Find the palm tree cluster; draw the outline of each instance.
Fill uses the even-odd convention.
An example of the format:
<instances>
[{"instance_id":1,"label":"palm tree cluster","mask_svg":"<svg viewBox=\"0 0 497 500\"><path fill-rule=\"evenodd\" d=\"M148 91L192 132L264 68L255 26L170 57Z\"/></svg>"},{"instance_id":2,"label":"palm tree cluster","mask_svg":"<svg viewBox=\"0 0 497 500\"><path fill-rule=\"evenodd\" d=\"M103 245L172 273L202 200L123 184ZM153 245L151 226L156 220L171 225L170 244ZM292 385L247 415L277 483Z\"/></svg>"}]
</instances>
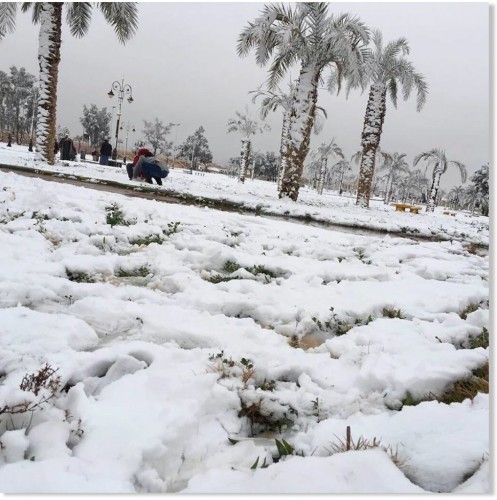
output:
<instances>
[{"instance_id":1,"label":"palm tree cluster","mask_svg":"<svg viewBox=\"0 0 497 500\"><path fill-rule=\"evenodd\" d=\"M423 76L416 72L412 64L404 56L410 52L407 40L401 38L383 46L381 34L378 30L371 31L360 19L349 14L335 15L328 13L328 4L320 2L305 2L289 7L282 4L267 5L256 19L248 24L240 34L237 48L239 55L244 56L254 49L257 64L264 67L271 61L267 83L268 92L274 92L280 80L293 65L299 65L299 75L285 98L278 98L284 114L281 146L280 150L282 171L279 196L297 200L305 161L310 148L310 136L316 116L318 93L318 86L324 82L325 71L329 70L326 84L330 91L339 91L344 84L348 94L353 88L370 89L362 136L361 166L358 187L357 204L368 207L371 188L386 109L386 99L387 93L396 107L398 90L400 85L404 100L408 99L413 89L417 90L417 108L419 112L426 100L428 88ZM273 110L275 106L269 97L262 103L264 108ZM374 49L368 48L369 41L373 41Z\"/></svg>"}]
</instances>

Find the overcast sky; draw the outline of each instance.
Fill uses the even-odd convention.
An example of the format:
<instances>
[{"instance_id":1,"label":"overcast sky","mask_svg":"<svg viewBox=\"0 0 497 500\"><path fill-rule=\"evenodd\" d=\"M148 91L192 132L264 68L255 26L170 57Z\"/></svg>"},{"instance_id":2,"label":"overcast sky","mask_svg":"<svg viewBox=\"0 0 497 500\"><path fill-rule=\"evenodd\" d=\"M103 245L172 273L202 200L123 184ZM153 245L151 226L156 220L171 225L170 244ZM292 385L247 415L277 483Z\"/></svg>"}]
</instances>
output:
<instances>
[{"instance_id":1,"label":"overcast sky","mask_svg":"<svg viewBox=\"0 0 497 500\"><path fill-rule=\"evenodd\" d=\"M247 92L257 89L267 78L267 70L257 67L253 53L241 59L236 54L237 38L242 28L257 16L263 3L206 3L139 3L139 32L126 46L119 44L113 30L95 9L89 33L82 40L72 37L65 23L63 29L58 91L58 125L68 127L72 135L82 134L80 122L83 104L110 108L118 102L107 97L112 81L123 78L132 86L134 103L123 103L123 120L134 124L138 131L130 137L129 145L140 137L144 119L178 123L177 145L203 124L215 162L223 164L231 157L239 154L240 136L226 133L226 121L247 105L255 115L257 111ZM402 36L408 39L411 49L410 59L429 84L429 98L421 113L415 111L415 96L406 102L400 100L397 109L388 101L381 146L385 151L407 153L409 163L417 153L437 147L444 148L449 158L465 162L470 173L489 161L489 3L373 3L330 3L330 13L350 12L360 17L369 27L381 29L385 43ZM359 149L367 94L353 93L350 97L331 95L322 89L317 103L326 109L328 116L323 132L311 139L311 149L334 137L348 158ZM34 74L38 74L37 53L39 28L31 23L31 15L18 12L16 31L0 42L1 69L5 71L13 64ZM278 151L281 126L281 112L276 112L267 120L273 130L253 139L254 150ZM442 188L460 183L459 174L455 170L442 177ZM298 76L298 66L290 72L292 79ZM174 130L169 138L175 141Z\"/></svg>"}]
</instances>

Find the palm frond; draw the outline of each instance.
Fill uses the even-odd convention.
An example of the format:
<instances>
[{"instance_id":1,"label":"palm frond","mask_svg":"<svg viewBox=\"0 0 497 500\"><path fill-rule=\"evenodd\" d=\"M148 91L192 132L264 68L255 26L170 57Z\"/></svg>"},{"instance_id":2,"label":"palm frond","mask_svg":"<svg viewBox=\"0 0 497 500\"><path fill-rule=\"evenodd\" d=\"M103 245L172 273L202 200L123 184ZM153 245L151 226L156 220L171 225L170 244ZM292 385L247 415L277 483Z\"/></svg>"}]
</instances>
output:
<instances>
[{"instance_id":1,"label":"palm frond","mask_svg":"<svg viewBox=\"0 0 497 500\"><path fill-rule=\"evenodd\" d=\"M460 172L462 183L465 183L467 179L467 170L465 164L464 164L461 162L454 160L453 160L448 163L451 163L458 167Z\"/></svg>"},{"instance_id":2,"label":"palm frond","mask_svg":"<svg viewBox=\"0 0 497 500\"><path fill-rule=\"evenodd\" d=\"M66 20L69 25L71 34L77 37L83 37L88 31L90 24L93 4L89 2L69 2L66 6Z\"/></svg>"},{"instance_id":3,"label":"palm frond","mask_svg":"<svg viewBox=\"0 0 497 500\"><path fill-rule=\"evenodd\" d=\"M0 40L8 33L14 32L15 28L15 24L17 8L18 3L12 2L5 2L0 4Z\"/></svg>"},{"instance_id":4,"label":"palm frond","mask_svg":"<svg viewBox=\"0 0 497 500\"><path fill-rule=\"evenodd\" d=\"M390 79L387 86L390 97L395 108L397 107L397 92L398 88L397 87L397 83L395 79Z\"/></svg>"},{"instance_id":5,"label":"palm frond","mask_svg":"<svg viewBox=\"0 0 497 500\"><path fill-rule=\"evenodd\" d=\"M137 2L99 2L98 5L108 23L113 26L119 41L124 44L127 41L136 33L138 26L138 13Z\"/></svg>"},{"instance_id":6,"label":"palm frond","mask_svg":"<svg viewBox=\"0 0 497 500\"><path fill-rule=\"evenodd\" d=\"M417 109L419 112L426 102L427 97L428 93L428 85L421 74L415 73L413 75L415 85L417 89Z\"/></svg>"},{"instance_id":7,"label":"palm frond","mask_svg":"<svg viewBox=\"0 0 497 500\"><path fill-rule=\"evenodd\" d=\"M384 60L388 61L394 59L400 55L408 55L410 50L409 48L409 44L406 38L402 37L398 39L393 41L392 41L387 44L382 52L382 56Z\"/></svg>"}]
</instances>

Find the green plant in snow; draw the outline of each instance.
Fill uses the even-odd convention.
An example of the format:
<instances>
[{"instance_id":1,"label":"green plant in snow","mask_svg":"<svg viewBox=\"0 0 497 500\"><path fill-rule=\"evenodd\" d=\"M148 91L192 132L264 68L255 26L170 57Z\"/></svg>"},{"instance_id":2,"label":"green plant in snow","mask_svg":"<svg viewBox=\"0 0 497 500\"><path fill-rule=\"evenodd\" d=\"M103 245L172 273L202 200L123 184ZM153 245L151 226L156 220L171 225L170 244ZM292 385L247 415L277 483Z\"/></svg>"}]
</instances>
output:
<instances>
[{"instance_id":1,"label":"green plant in snow","mask_svg":"<svg viewBox=\"0 0 497 500\"><path fill-rule=\"evenodd\" d=\"M469 346L472 350L473 349L480 347L485 348L485 349L489 347L489 332L487 328L483 327L482 332L477 336L470 339Z\"/></svg>"},{"instance_id":2,"label":"green plant in snow","mask_svg":"<svg viewBox=\"0 0 497 500\"><path fill-rule=\"evenodd\" d=\"M156 243L160 245L164 242L164 240L160 235L156 234L151 234L144 237L140 237L133 239L130 243L133 245L143 246L147 246L153 243Z\"/></svg>"},{"instance_id":3,"label":"green plant in snow","mask_svg":"<svg viewBox=\"0 0 497 500\"><path fill-rule=\"evenodd\" d=\"M180 222L178 221L176 222L171 222L167 224L167 230L164 230L163 233L167 236L169 236L178 232L179 230Z\"/></svg>"},{"instance_id":4,"label":"green plant in snow","mask_svg":"<svg viewBox=\"0 0 497 500\"><path fill-rule=\"evenodd\" d=\"M49 220L49 218L45 213L45 215L37 213L36 211L32 213L32 219L36 219L35 225L38 232L42 233L46 233L45 221Z\"/></svg>"},{"instance_id":5,"label":"green plant in snow","mask_svg":"<svg viewBox=\"0 0 497 500\"><path fill-rule=\"evenodd\" d=\"M400 309L396 309L392 307L388 306L383 308L382 313L383 317L405 319L406 317L402 312Z\"/></svg>"},{"instance_id":6,"label":"green plant in snow","mask_svg":"<svg viewBox=\"0 0 497 500\"><path fill-rule=\"evenodd\" d=\"M95 281L93 277L84 272L80 273L75 272L75 273L67 271L66 272L69 280L74 282L83 283L94 283Z\"/></svg>"},{"instance_id":7,"label":"green plant in snow","mask_svg":"<svg viewBox=\"0 0 497 500\"><path fill-rule=\"evenodd\" d=\"M241 266L236 262L231 260L227 260L223 266L223 271L230 274L238 270Z\"/></svg>"},{"instance_id":8,"label":"green plant in snow","mask_svg":"<svg viewBox=\"0 0 497 500\"><path fill-rule=\"evenodd\" d=\"M124 217L124 213L117 203L112 203L111 205L104 207L107 213L106 218L106 222L112 226L119 225L128 226L131 224Z\"/></svg>"},{"instance_id":9,"label":"green plant in snow","mask_svg":"<svg viewBox=\"0 0 497 500\"><path fill-rule=\"evenodd\" d=\"M274 278L277 277L275 273L270 270L269 270L262 265L254 265L256 266L246 268L249 272L255 275L262 274L269 276L270 278Z\"/></svg>"},{"instance_id":10,"label":"green plant in snow","mask_svg":"<svg viewBox=\"0 0 497 500\"><path fill-rule=\"evenodd\" d=\"M138 268L130 270L126 270L122 268L120 268L116 274L116 276L121 278L130 277L146 277L151 273L150 269L147 265L143 265Z\"/></svg>"},{"instance_id":11,"label":"green plant in snow","mask_svg":"<svg viewBox=\"0 0 497 500\"><path fill-rule=\"evenodd\" d=\"M313 322L317 325L318 329L322 331L329 331L337 336L343 335L347 333L353 326L347 321L340 319L334 311L334 306L329 308L331 314L328 320L324 321L324 323L315 317L311 318Z\"/></svg>"},{"instance_id":12,"label":"green plant in snow","mask_svg":"<svg viewBox=\"0 0 497 500\"><path fill-rule=\"evenodd\" d=\"M256 471L259 461L259 457L258 456L256 460L253 465L249 468ZM266 457L265 457L263 462L260 467L261 469L269 467L269 465L270 464L266 463Z\"/></svg>"}]
</instances>

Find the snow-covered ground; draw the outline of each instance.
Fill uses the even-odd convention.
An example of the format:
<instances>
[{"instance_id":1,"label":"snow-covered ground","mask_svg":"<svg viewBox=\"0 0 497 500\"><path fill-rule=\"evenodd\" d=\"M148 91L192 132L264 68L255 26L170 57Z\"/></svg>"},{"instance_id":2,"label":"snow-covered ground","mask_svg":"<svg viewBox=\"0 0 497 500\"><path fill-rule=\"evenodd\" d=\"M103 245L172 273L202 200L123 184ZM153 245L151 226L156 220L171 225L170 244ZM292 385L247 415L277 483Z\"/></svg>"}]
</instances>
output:
<instances>
[{"instance_id":1,"label":"snow-covered ground","mask_svg":"<svg viewBox=\"0 0 497 500\"><path fill-rule=\"evenodd\" d=\"M489 246L489 228L488 217L479 217L464 213L458 213L454 216L443 215L445 209L441 207L436 209L435 213L427 213L421 210L419 214L396 212L393 206L383 204L382 200L371 201L371 210L363 210L355 205L355 196L339 196L335 193L325 191L323 195L318 195L315 190L304 187L300 191L298 204L288 200L279 200L277 196L276 184L264 181L247 179L244 185L225 175L211 173L187 175L182 169L172 169L162 188L154 184L154 190L169 190L198 197L234 202L252 210L257 208L258 212L283 215L305 217L315 220L352 227L367 228L385 231L450 240L454 239ZM98 165L86 162L60 162L52 167L34 162L34 153L29 153L26 147L14 145L8 149L5 144L0 144L0 163L14 165L51 172L117 182L138 187L149 186L141 182L129 181L125 169Z\"/></svg>"},{"instance_id":2,"label":"snow-covered ground","mask_svg":"<svg viewBox=\"0 0 497 500\"><path fill-rule=\"evenodd\" d=\"M363 235L190 206L168 204L0 172L0 491L12 493L121 493L132 492L237 493L489 493L489 401L481 374L489 359L488 254L462 241L429 242L388 235ZM401 217L427 231L438 225L460 231L469 224L463 216L394 214L389 207L362 211L338 197L321 197L305 191L302 203L280 202L265 183L248 182L243 186L222 176L189 176L172 171L165 186L254 203L258 200L293 211L313 209L330 217L397 224ZM73 166L60 169L127 181L124 172L104 167ZM34 164L26 152L8 152L0 147L0 163ZM482 389L464 400L460 380ZM357 450L345 451L347 426ZM473 234L488 238L488 229Z\"/></svg>"}]
</instances>

